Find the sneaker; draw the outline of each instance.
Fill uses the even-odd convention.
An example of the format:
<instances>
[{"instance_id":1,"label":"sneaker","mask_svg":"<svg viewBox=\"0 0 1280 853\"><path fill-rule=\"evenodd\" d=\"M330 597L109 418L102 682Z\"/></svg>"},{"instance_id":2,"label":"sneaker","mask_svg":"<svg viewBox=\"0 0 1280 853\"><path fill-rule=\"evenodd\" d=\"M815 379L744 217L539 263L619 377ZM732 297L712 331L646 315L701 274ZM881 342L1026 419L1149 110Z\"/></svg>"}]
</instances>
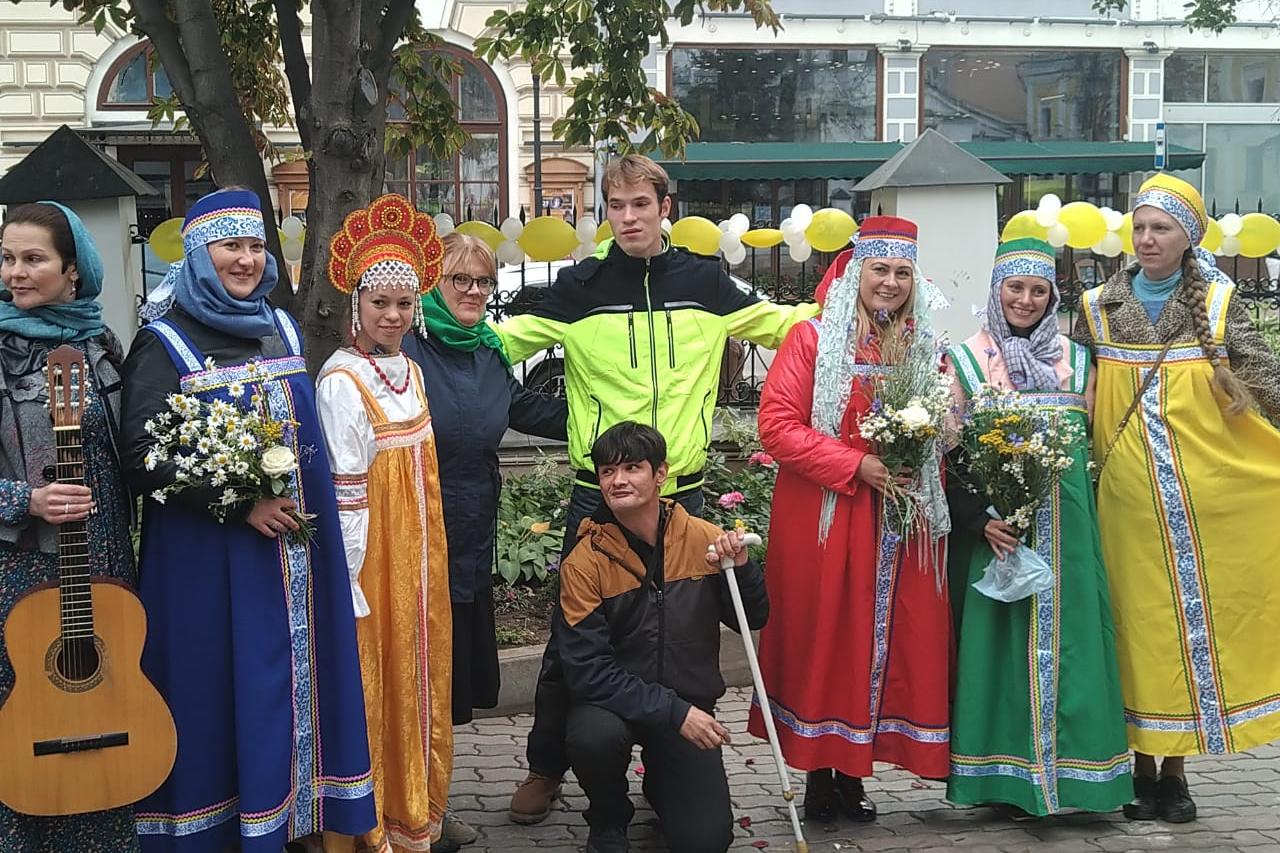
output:
<instances>
[{"instance_id":1,"label":"sneaker","mask_svg":"<svg viewBox=\"0 0 1280 853\"><path fill-rule=\"evenodd\" d=\"M873 802L866 796L862 779L835 772L835 785L846 817L855 823L869 823L875 821L877 816L877 809Z\"/></svg>"},{"instance_id":2,"label":"sneaker","mask_svg":"<svg viewBox=\"0 0 1280 853\"><path fill-rule=\"evenodd\" d=\"M1133 801L1123 806L1123 813L1129 820L1138 821L1155 821L1159 815L1158 785L1155 777L1150 776L1134 775L1133 782L1135 795Z\"/></svg>"},{"instance_id":3,"label":"sneaker","mask_svg":"<svg viewBox=\"0 0 1280 853\"><path fill-rule=\"evenodd\" d=\"M478 832L459 818L456 813L451 810L447 810L443 820L442 839L464 846L474 843L478 838Z\"/></svg>"},{"instance_id":4,"label":"sneaker","mask_svg":"<svg viewBox=\"0 0 1280 853\"><path fill-rule=\"evenodd\" d=\"M603 827L592 826L589 830L589 834L584 853L629 853L629 845L626 828L613 826Z\"/></svg>"},{"instance_id":5,"label":"sneaker","mask_svg":"<svg viewBox=\"0 0 1280 853\"><path fill-rule=\"evenodd\" d=\"M540 823L548 816L553 802L560 796L561 780L544 776L538 773L530 772L517 788L512 797L509 812L510 819L517 824L530 825Z\"/></svg>"},{"instance_id":6,"label":"sneaker","mask_svg":"<svg viewBox=\"0 0 1280 853\"><path fill-rule=\"evenodd\" d=\"M1196 820L1197 808L1189 793L1188 787L1184 778L1176 776L1162 776L1158 783L1157 805L1158 817L1167 823L1188 823Z\"/></svg>"},{"instance_id":7,"label":"sneaker","mask_svg":"<svg viewBox=\"0 0 1280 853\"><path fill-rule=\"evenodd\" d=\"M836 819L839 807L839 801L831 768L806 772L806 785L803 803L805 819L829 823Z\"/></svg>"}]
</instances>

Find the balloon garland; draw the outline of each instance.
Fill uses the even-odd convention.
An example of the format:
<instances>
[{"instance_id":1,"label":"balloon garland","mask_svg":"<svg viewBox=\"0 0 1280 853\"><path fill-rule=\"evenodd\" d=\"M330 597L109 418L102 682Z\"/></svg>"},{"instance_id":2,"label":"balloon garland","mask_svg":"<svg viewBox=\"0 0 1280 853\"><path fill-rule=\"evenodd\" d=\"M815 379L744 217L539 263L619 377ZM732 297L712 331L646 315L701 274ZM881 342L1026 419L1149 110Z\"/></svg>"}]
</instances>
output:
<instances>
[{"instance_id":1,"label":"balloon garland","mask_svg":"<svg viewBox=\"0 0 1280 853\"><path fill-rule=\"evenodd\" d=\"M1055 247L1068 246L1093 252L1108 257L1135 253L1132 238L1132 213L1121 213L1108 207L1099 208L1088 202L1078 201L1063 205L1058 196L1052 193L1042 196L1035 209L1022 211L1011 218L1002 231L1001 240L1006 241L1023 237L1034 237L1045 240ZM1266 256L1280 248L1280 222L1265 213L1228 213L1216 220L1211 219L1200 246L1219 256L1257 258Z\"/></svg>"}]
</instances>

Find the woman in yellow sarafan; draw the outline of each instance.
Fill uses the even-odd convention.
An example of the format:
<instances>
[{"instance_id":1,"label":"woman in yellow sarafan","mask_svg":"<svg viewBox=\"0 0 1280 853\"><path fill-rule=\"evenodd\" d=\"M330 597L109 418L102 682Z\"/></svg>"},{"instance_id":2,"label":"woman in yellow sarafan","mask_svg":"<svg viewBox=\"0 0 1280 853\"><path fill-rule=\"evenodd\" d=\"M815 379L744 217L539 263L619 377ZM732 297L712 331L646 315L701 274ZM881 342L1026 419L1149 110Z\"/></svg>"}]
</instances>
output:
<instances>
[{"instance_id":1,"label":"woman in yellow sarafan","mask_svg":"<svg viewBox=\"0 0 1280 853\"><path fill-rule=\"evenodd\" d=\"M1183 756L1237 752L1280 738L1280 656L1271 651L1280 632L1280 533L1274 518L1280 487L1280 360L1267 347L1230 280L1199 245L1209 221L1198 191L1176 177L1160 174L1145 182L1135 200L1132 235L1139 262L1084 295L1074 338L1093 349L1099 370L1093 431L1095 459L1103 465L1097 490L1100 532L1111 589L1128 737L1135 752L1135 800L1124 809L1130 819L1186 822L1196 817L1183 772ZM1155 756L1165 756L1158 778Z\"/></svg>"},{"instance_id":2,"label":"woman in yellow sarafan","mask_svg":"<svg viewBox=\"0 0 1280 853\"><path fill-rule=\"evenodd\" d=\"M317 384L318 406L334 481L351 582L379 826L360 838L324 836L327 853L402 853L428 850L440 837L452 766L451 669L451 613L446 542L433 429L419 368L400 351L403 336L422 323L421 297L439 282L444 249L430 217L417 211L401 196L386 195L349 215L331 242L329 272L334 287L351 297L351 342L326 361Z\"/></svg>"}]
</instances>

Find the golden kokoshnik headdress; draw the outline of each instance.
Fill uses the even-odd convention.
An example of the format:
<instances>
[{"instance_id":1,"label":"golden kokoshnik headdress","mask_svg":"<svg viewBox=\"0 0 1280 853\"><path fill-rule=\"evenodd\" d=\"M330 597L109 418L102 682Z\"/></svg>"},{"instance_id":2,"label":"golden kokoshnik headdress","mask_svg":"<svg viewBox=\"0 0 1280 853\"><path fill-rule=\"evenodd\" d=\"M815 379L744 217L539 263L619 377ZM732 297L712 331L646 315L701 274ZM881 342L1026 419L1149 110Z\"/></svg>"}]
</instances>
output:
<instances>
[{"instance_id":1,"label":"golden kokoshnik headdress","mask_svg":"<svg viewBox=\"0 0 1280 853\"><path fill-rule=\"evenodd\" d=\"M328 271L333 287L351 298L352 337L359 331L358 294L361 289L411 288L417 291L414 324L420 331L424 330L420 298L437 286L443 266L444 247L431 217L415 209L409 201L400 195L386 194L347 215L340 230L331 238Z\"/></svg>"}]
</instances>

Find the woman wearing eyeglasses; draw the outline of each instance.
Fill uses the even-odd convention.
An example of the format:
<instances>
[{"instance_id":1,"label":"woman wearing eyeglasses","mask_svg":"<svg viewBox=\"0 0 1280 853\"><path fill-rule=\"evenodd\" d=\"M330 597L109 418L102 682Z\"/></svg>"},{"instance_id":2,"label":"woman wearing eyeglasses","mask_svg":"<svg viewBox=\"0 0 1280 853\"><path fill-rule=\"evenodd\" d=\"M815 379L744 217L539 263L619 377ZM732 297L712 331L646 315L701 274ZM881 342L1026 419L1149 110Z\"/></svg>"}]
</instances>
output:
<instances>
[{"instance_id":1,"label":"woman wearing eyeglasses","mask_svg":"<svg viewBox=\"0 0 1280 853\"><path fill-rule=\"evenodd\" d=\"M498 336L484 320L487 304L496 286L496 261L488 245L476 238L454 232L444 238L445 252L441 284L421 299L427 334L406 337L403 350L420 365L432 410L448 546L450 587L453 617L453 673L452 712L454 725L471 721L473 708L495 708L498 699L499 677L492 583L499 492L498 447L508 428L547 438L566 440L567 405L564 399L527 391L515 379ZM444 838L463 844L473 841L476 834L450 814L445 817Z\"/></svg>"}]
</instances>

